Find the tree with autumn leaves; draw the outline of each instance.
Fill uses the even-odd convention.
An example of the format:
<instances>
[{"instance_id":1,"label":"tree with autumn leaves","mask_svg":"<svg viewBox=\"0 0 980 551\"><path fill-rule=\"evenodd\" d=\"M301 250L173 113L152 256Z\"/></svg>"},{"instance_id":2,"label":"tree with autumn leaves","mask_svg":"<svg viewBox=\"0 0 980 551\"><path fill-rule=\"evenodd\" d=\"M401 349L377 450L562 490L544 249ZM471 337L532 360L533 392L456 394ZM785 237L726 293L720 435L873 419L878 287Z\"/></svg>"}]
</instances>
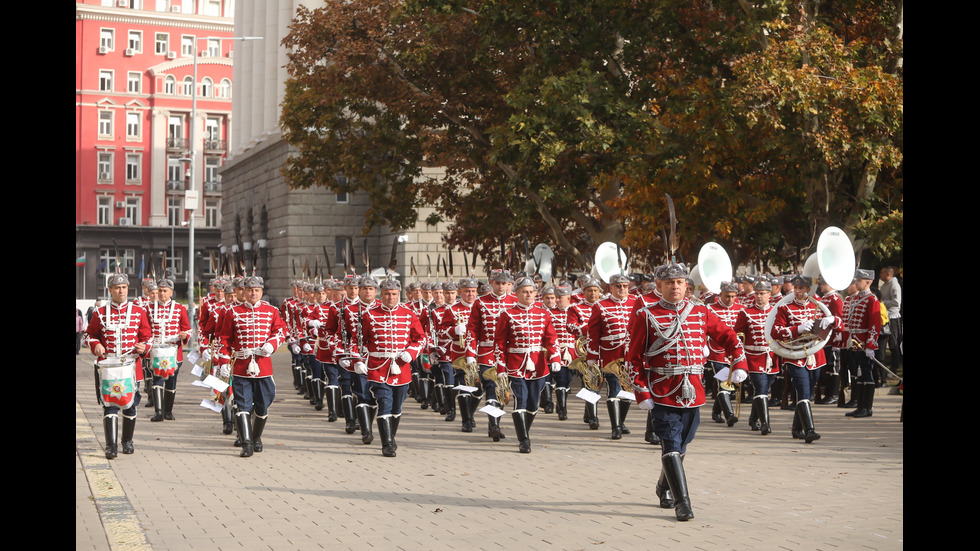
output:
<instances>
[{"instance_id":1,"label":"tree with autumn leaves","mask_svg":"<svg viewBox=\"0 0 980 551\"><path fill-rule=\"evenodd\" d=\"M527 240L549 243L576 268L585 267L598 243L615 240L627 247L638 266L663 262L667 193L674 197L682 257L692 260L703 242L719 241L736 260L774 269L799 260L825 226L837 225L882 251L901 251L903 94L902 79L902 2L869 1L670 1L582 0L523 2L511 0L346 0L313 10L301 8L286 40L290 74L281 119L285 138L297 151L283 171L291 185L369 194L368 228L383 223L397 231L416 224L418 206L435 206L436 217L450 223L447 245L468 250L475 245L491 263L500 262L501 247ZM424 178L424 167L441 169L442 178Z\"/></svg>"}]
</instances>

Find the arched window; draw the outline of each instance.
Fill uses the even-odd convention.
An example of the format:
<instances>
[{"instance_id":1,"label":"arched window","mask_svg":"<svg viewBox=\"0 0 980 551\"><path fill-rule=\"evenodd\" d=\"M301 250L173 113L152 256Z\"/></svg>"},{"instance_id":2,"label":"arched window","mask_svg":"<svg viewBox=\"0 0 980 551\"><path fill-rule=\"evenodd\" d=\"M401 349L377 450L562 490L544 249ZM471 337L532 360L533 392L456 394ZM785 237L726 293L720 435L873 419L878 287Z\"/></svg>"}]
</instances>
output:
<instances>
[{"instance_id":1,"label":"arched window","mask_svg":"<svg viewBox=\"0 0 980 551\"><path fill-rule=\"evenodd\" d=\"M192 76L188 76L183 79L182 94L185 95L190 96L193 94L194 86L194 82Z\"/></svg>"},{"instance_id":2,"label":"arched window","mask_svg":"<svg viewBox=\"0 0 980 551\"><path fill-rule=\"evenodd\" d=\"M164 88L163 93L170 95L176 95L176 81L175 77L171 75L166 75L164 82Z\"/></svg>"},{"instance_id":3,"label":"arched window","mask_svg":"<svg viewBox=\"0 0 980 551\"><path fill-rule=\"evenodd\" d=\"M202 81L201 90L201 97L212 97L214 90L213 81L209 77L205 77Z\"/></svg>"}]
</instances>

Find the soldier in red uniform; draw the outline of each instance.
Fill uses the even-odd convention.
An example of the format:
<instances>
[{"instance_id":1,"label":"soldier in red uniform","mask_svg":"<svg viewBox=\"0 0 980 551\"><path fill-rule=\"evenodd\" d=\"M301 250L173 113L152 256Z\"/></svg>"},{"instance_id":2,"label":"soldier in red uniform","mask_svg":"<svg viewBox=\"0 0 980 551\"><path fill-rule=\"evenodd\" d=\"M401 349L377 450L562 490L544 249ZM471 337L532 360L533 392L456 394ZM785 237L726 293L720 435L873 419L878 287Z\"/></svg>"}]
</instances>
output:
<instances>
[{"instance_id":1,"label":"soldier in red uniform","mask_svg":"<svg viewBox=\"0 0 980 551\"><path fill-rule=\"evenodd\" d=\"M626 358L628 369L635 373L636 398L641 409L654 409L654 429L662 444L662 473L656 489L662 508L674 507L676 518L684 522L694 517L683 466L683 457L689 444L694 438L699 421L699 408L706 402L702 380L704 369L704 348L709 337L725 349L727 356L732 359L732 383L740 383L748 376L741 344L734 331L706 306L696 304L685 298L688 272L682 264L669 264L658 269L657 277L662 299L637 311L629 326L630 343Z\"/></svg>"},{"instance_id":2,"label":"soldier in red uniform","mask_svg":"<svg viewBox=\"0 0 980 551\"><path fill-rule=\"evenodd\" d=\"M362 326L365 312L377 306L377 299L378 281L369 275L364 275L357 281L358 295L357 302L347 307L344 314L347 326L351 333L349 351L350 358L348 362L352 370L351 377L352 390L357 399L355 413L361 432L362 442L369 445L373 440L373 432L372 428L378 409L377 401L371 392L369 384L367 361L364 348ZM344 360L341 360L341 366L344 367Z\"/></svg>"},{"instance_id":3,"label":"soldier in red uniform","mask_svg":"<svg viewBox=\"0 0 980 551\"><path fill-rule=\"evenodd\" d=\"M158 281L159 293L158 301L148 306L148 314L153 334L154 345L159 346L169 345L176 346L177 369L173 374L165 378L153 375L153 388L155 415L149 420L156 422L175 419L173 412L176 390L177 376L183 360L183 346L189 341L191 326L185 307L172 299L173 291L173 281L165 278Z\"/></svg>"},{"instance_id":4,"label":"soldier in red uniform","mask_svg":"<svg viewBox=\"0 0 980 551\"><path fill-rule=\"evenodd\" d=\"M857 409L844 415L859 418L872 417L875 386L873 371L873 361L882 329L882 323L879 300L870 290L870 285L875 276L872 270L857 269L855 275L855 284L857 292L844 299L843 307L844 325L844 342L847 348L842 350L842 358L846 367L857 376L852 389L852 400L857 400Z\"/></svg>"},{"instance_id":5,"label":"soldier in red uniform","mask_svg":"<svg viewBox=\"0 0 980 551\"><path fill-rule=\"evenodd\" d=\"M110 295L109 303L95 310L86 331L90 348L98 361L111 357L117 358L145 354L151 348L152 332L146 312L140 307L127 301L128 289L128 277L124 274L114 274L107 279ZM137 407L140 401L139 384L143 377L142 369L136 367L134 371L135 379L135 396L131 406L122 411L122 454L134 454L133 438L137 414ZM117 458L119 439L119 406L103 406L103 421L105 437L105 455L107 459Z\"/></svg>"},{"instance_id":6,"label":"soldier in red uniform","mask_svg":"<svg viewBox=\"0 0 980 551\"><path fill-rule=\"evenodd\" d=\"M808 332L827 331L840 326L840 320L832 316L824 316L823 312L809 296L809 292L812 285L810 278L800 275L792 277L795 298L792 302L780 304L777 309L770 336L776 341L784 341L798 338ZM815 432L811 403L811 396L819 376L820 368L826 363L823 349L819 348L811 355L796 359L792 358L782 358L782 367L788 373L797 395L797 400L792 431L793 437L811 443L819 439L820 435Z\"/></svg>"},{"instance_id":7,"label":"soldier in red uniform","mask_svg":"<svg viewBox=\"0 0 980 551\"><path fill-rule=\"evenodd\" d=\"M244 301L228 309L221 319L217 334L222 341L220 356L222 364L231 364L238 430L242 445L241 457L249 457L264 450L261 438L268 418L269 408L275 399L275 388L271 356L279 346L287 341L287 329L279 314L279 310L262 300L264 281L257 276L243 279Z\"/></svg>"},{"instance_id":8,"label":"soldier in red uniform","mask_svg":"<svg viewBox=\"0 0 980 551\"><path fill-rule=\"evenodd\" d=\"M445 342L446 360L452 366L456 366L461 357L465 363L466 351L469 346L467 326L473 305L477 298L477 283L474 279L464 278L458 282L458 300L450 306L448 311L443 315L439 331ZM475 412L479 404L479 397L469 392L459 392L456 399L458 403L462 425L462 432L472 432L476 425L475 420ZM480 383L478 373L468 381L464 369L454 369L453 377L456 385L464 384L468 386L479 388Z\"/></svg>"},{"instance_id":9,"label":"soldier in red uniform","mask_svg":"<svg viewBox=\"0 0 980 551\"><path fill-rule=\"evenodd\" d=\"M480 296L473 305L467 325L468 340L467 363L471 365L478 365L481 375L481 382L487 404L500 408L501 404L498 400L496 383L483 376L488 370L495 369L497 364L495 356L495 332L499 315L504 310L514 305L517 301L515 296L507 293L507 288L514 280L508 271L496 270L490 276L491 292ZM488 414L488 436L496 442L503 438L498 418Z\"/></svg>"},{"instance_id":10,"label":"soldier in red uniform","mask_svg":"<svg viewBox=\"0 0 980 551\"><path fill-rule=\"evenodd\" d=\"M754 284L754 302L739 311L734 326L735 333L743 336L743 346L754 393L749 421L751 430L760 431L762 435L771 434L771 429L768 405L768 394L778 369L778 363L768 344L769 339L765 333L765 325L772 307L769 301L772 285L765 279L761 279Z\"/></svg>"},{"instance_id":11,"label":"soldier in red uniform","mask_svg":"<svg viewBox=\"0 0 980 551\"><path fill-rule=\"evenodd\" d=\"M625 420L632 401L619 397L622 388L618 373L624 360L629 342L627 329L630 315L633 310L636 298L629 293L630 278L626 273L609 276L610 296L595 303L589 321L588 328L587 361L592 368L601 368L607 389L607 399L606 403L611 425L611 439L615 440L630 432L625 426Z\"/></svg>"},{"instance_id":12,"label":"soldier in red uniform","mask_svg":"<svg viewBox=\"0 0 980 551\"><path fill-rule=\"evenodd\" d=\"M733 396L732 389L722 386L714 376L722 370L731 367L723 347L713 342L709 337L708 348L707 366L710 370L708 382L711 389L717 391L712 411L712 419L719 423L727 422L729 427L733 426L738 420L734 413L733 400L739 400L740 396ZM708 305L728 327L734 327L738 314L744 307L737 299L740 284L729 282L723 282L717 300Z\"/></svg>"},{"instance_id":13,"label":"soldier in red uniform","mask_svg":"<svg viewBox=\"0 0 980 551\"><path fill-rule=\"evenodd\" d=\"M495 365L498 378L508 378L514 394L515 404L512 415L521 453L531 453L529 432L536 413L544 379L552 370L557 371L561 369L560 358L557 348L557 337L552 322L550 312L535 303L537 287L533 279L525 276L515 284L517 304L500 312L494 334Z\"/></svg>"},{"instance_id":14,"label":"soldier in red uniform","mask_svg":"<svg viewBox=\"0 0 980 551\"><path fill-rule=\"evenodd\" d=\"M840 350L843 344L843 332L835 329L829 339L824 349L827 364L821 373L823 394L816 398L816 403L823 405L836 404L841 384L841 367ZM836 318L843 320L843 300L838 292L829 285L822 278L819 278L820 300Z\"/></svg>"},{"instance_id":15,"label":"soldier in red uniform","mask_svg":"<svg viewBox=\"0 0 980 551\"><path fill-rule=\"evenodd\" d=\"M421 352L426 340L421 324L411 309L399 302L401 289L399 282L394 279L385 279L380 282L381 298L377 305L362 312L363 353L366 357L366 367L371 392L377 402L377 423L382 442L383 456L395 457L397 446L395 439L408 385L411 380L411 363Z\"/></svg>"},{"instance_id":16,"label":"soldier in red uniform","mask_svg":"<svg viewBox=\"0 0 980 551\"><path fill-rule=\"evenodd\" d=\"M602 297L601 283L598 279L586 278L582 283L582 299L578 302L572 304L568 311L567 326L568 330L577 340L581 339L586 343L584 348L587 352L589 346L588 341L589 337L588 330L589 323L593 313L594 306ZM599 426L596 404L586 401L583 420L591 430L597 430Z\"/></svg>"},{"instance_id":17,"label":"soldier in red uniform","mask_svg":"<svg viewBox=\"0 0 980 551\"><path fill-rule=\"evenodd\" d=\"M569 331L567 324L568 314L572 289L568 283L564 282L554 287L543 289L543 293L546 297L549 289L554 295L555 305L548 308L552 315L552 322L555 328L561 361L562 369L551 374L556 387L555 392L556 410L559 420L567 420L567 412L568 396L571 385L571 372L567 367L571 362L575 353L575 339Z\"/></svg>"}]
</instances>

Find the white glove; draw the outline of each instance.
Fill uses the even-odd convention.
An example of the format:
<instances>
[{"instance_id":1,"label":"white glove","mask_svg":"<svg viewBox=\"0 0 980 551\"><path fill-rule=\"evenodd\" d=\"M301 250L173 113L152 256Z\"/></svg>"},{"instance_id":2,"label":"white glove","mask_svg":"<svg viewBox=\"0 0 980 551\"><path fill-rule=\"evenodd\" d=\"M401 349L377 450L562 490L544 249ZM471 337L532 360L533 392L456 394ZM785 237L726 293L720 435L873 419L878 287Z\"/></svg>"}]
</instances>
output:
<instances>
[{"instance_id":1,"label":"white glove","mask_svg":"<svg viewBox=\"0 0 980 551\"><path fill-rule=\"evenodd\" d=\"M645 410L652 410L654 406L654 404L653 400L648 398L638 403L639 408Z\"/></svg>"},{"instance_id":2,"label":"white glove","mask_svg":"<svg viewBox=\"0 0 980 551\"><path fill-rule=\"evenodd\" d=\"M203 353L201 354L200 358L202 362L206 362L210 360L211 356L210 349L205 349Z\"/></svg>"},{"instance_id":3,"label":"white glove","mask_svg":"<svg viewBox=\"0 0 980 551\"><path fill-rule=\"evenodd\" d=\"M304 343L303 347L302 348L302 352L308 354L312 352L312 348L308 343Z\"/></svg>"},{"instance_id":4,"label":"white glove","mask_svg":"<svg viewBox=\"0 0 980 551\"><path fill-rule=\"evenodd\" d=\"M466 332L466 326L461 324L457 324L459 325L456 325L454 331L456 336L461 336L465 334Z\"/></svg>"},{"instance_id":5,"label":"white glove","mask_svg":"<svg viewBox=\"0 0 980 551\"><path fill-rule=\"evenodd\" d=\"M406 351L403 351L399 354L398 359L404 363L409 363L412 359L410 354Z\"/></svg>"},{"instance_id":6,"label":"white glove","mask_svg":"<svg viewBox=\"0 0 980 551\"><path fill-rule=\"evenodd\" d=\"M293 344L291 346L291 350L293 354L300 354L300 350L298 346L299 345Z\"/></svg>"},{"instance_id":7,"label":"white glove","mask_svg":"<svg viewBox=\"0 0 980 551\"><path fill-rule=\"evenodd\" d=\"M731 382L734 384L738 384L743 382L747 379L748 375L747 371L743 369L733 369L731 373Z\"/></svg>"},{"instance_id":8,"label":"white glove","mask_svg":"<svg viewBox=\"0 0 980 551\"><path fill-rule=\"evenodd\" d=\"M346 369L348 369L349 368L351 364L350 359L344 358L339 361L340 366Z\"/></svg>"},{"instance_id":9,"label":"white glove","mask_svg":"<svg viewBox=\"0 0 980 551\"><path fill-rule=\"evenodd\" d=\"M468 366L472 366L477 364L477 360L475 358L471 357L467 357L466 360L466 362Z\"/></svg>"},{"instance_id":10,"label":"white glove","mask_svg":"<svg viewBox=\"0 0 980 551\"><path fill-rule=\"evenodd\" d=\"M497 377L499 381L506 381L508 378L508 374L505 372L497 372Z\"/></svg>"},{"instance_id":11,"label":"white glove","mask_svg":"<svg viewBox=\"0 0 980 551\"><path fill-rule=\"evenodd\" d=\"M219 372L220 378L225 379L229 377L231 373L231 369L230 364L224 364L219 367Z\"/></svg>"},{"instance_id":12,"label":"white glove","mask_svg":"<svg viewBox=\"0 0 980 551\"><path fill-rule=\"evenodd\" d=\"M390 370L389 368L389 373L393 375L400 375L401 371L400 367L396 364L392 363Z\"/></svg>"},{"instance_id":13,"label":"white glove","mask_svg":"<svg viewBox=\"0 0 980 551\"><path fill-rule=\"evenodd\" d=\"M822 331L833 325L835 321L835 318L831 316L828 316L821 319L819 327Z\"/></svg>"},{"instance_id":14,"label":"white glove","mask_svg":"<svg viewBox=\"0 0 980 551\"><path fill-rule=\"evenodd\" d=\"M598 362L595 360L587 360L587 364L590 369L594 369L598 366Z\"/></svg>"},{"instance_id":15,"label":"white glove","mask_svg":"<svg viewBox=\"0 0 980 551\"><path fill-rule=\"evenodd\" d=\"M550 366L550 371L553 372L559 372L563 368L562 367L561 363L557 362L552 362Z\"/></svg>"},{"instance_id":16,"label":"white glove","mask_svg":"<svg viewBox=\"0 0 980 551\"><path fill-rule=\"evenodd\" d=\"M865 354L869 359L874 360L876 359L875 355L875 351L871 349L865 349Z\"/></svg>"},{"instance_id":17,"label":"white glove","mask_svg":"<svg viewBox=\"0 0 980 551\"><path fill-rule=\"evenodd\" d=\"M274 353L275 349L275 348L272 344L267 342L261 347L262 354L266 356L270 356Z\"/></svg>"},{"instance_id":18,"label":"white glove","mask_svg":"<svg viewBox=\"0 0 980 551\"><path fill-rule=\"evenodd\" d=\"M359 361L354 364L354 372L360 375L367 375L367 365L363 362Z\"/></svg>"},{"instance_id":19,"label":"white glove","mask_svg":"<svg viewBox=\"0 0 980 551\"><path fill-rule=\"evenodd\" d=\"M811 331L813 324L813 319L809 319L803 321L799 326L800 333L803 333Z\"/></svg>"},{"instance_id":20,"label":"white glove","mask_svg":"<svg viewBox=\"0 0 980 551\"><path fill-rule=\"evenodd\" d=\"M319 320L312 320L307 324L312 328L318 328L322 326L323 322Z\"/></svg>"}]
</instances>

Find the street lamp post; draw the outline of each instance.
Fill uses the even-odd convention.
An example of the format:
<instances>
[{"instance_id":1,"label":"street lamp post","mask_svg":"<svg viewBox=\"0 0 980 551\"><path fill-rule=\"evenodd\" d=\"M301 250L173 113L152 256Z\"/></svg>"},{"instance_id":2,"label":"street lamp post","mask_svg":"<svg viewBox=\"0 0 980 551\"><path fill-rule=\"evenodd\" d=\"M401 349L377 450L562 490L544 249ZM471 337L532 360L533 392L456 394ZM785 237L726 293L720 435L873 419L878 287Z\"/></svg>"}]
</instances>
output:
<instances>
[{"instance_id":1,"label":"street lamp post","mask_svg":"<svg viewBox=\"0 0 980 551\"><path fill-rule=\"evenodd\" d=\"M200 37L194 36L192 106L190 136L190 152L189 159L190 163L188 188L185 194L185 210L189 210L190 214L188 226L189 234L188 277L188 304L191 320L196 320L196 304L194 299L195 239L195 214L200 200L198 192L195 188L196 164L197 87L198 83L198 49L197 44L200 39L221 41L226 40L238 40L243 41L260 40L264 37L249 36L235 37Z\"/></svg>"}]
</instances>

